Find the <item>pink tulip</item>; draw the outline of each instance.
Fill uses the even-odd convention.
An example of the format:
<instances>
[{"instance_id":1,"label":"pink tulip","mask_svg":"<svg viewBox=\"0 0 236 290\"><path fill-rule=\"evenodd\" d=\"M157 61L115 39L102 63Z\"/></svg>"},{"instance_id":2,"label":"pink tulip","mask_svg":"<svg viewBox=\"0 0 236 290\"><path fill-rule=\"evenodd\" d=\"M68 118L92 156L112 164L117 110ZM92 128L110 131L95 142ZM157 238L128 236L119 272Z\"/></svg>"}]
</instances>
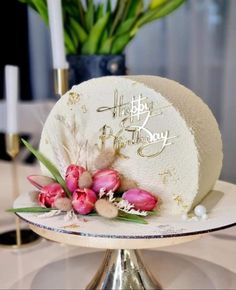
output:
<instances>
[{"instance_id":1,"label":"pink tulip","mask_svg":"<svg viewBox=\"0 0 236 290\"><path fill-rule=\"evenodd\" d=\"M41 205L49 208L52 207L54 207L54 202L55 204L56 199L66 197L64 190L60 184L56 183L52 183L50 184L45 186L41 188L40 192L38 196L38 200Z\"/></svg>"},{"instance_id":2,"label":"pink tulip","mask_svg":"<svg viewBox=\"0 0 236 290\"><path fill-rule=\"evenodd\" d=\"M98 193L102 187L105 191L109 191L111 190L114 192L120 185L120 179L119 174L117 171L110 169L107 169L103 170L98 170L93 176L93 182L92 189L96 192Z\"/></svg>"},{"instance_id":3,"label":"pink tulip","mask_svg":"<svg viewBox=\"0 0 236 290\"><path fill-rule=\"evenodd\" d=\"M89 214L94 208L95 202L97 201L97 197L94 191L85 188L85 189L82 190L78 189L74 191L72 198L72 205L75 211L83 215Z\"/></svg>"},{"instance_id":4,"label":"pink tulip","mask_svg":"<svg viewBox=\"0 0 236 290\"><path fill-rule=\"evenodd\" d=\"M82 174L82 173L86 171L83 167L71 164L72 165L69 165L66 171L66 175L65 179L67 187L69 190L69 191L73 192L79 187L78 183L79 179Z\"/></svg>"},{"instance_id":5,"label":"pink tulip","mask_svg":"<svg viewBox=\"0 0 236 290\"><path fill-rule=\"evenodd\" d=\"M138 210L150 211L154 209L158 201L156 197L152 194L144 190L138 188L134 188L129 190L123 194L122 198L126 200L130 203L134 205L135 209Z\"/></svg>"},{"instance_id":6,"label":"pink tulip","mask_svg":"<svg viewBox=\"0 0 236 290\"><path fill-rule=\"evenodd\" d=\"M52 183L55 183L55 180L47 176L37 175L31 175L26 178L30 181L30 183L39 189L41 189L43 187Z\"/></svg>"}]
</instances>

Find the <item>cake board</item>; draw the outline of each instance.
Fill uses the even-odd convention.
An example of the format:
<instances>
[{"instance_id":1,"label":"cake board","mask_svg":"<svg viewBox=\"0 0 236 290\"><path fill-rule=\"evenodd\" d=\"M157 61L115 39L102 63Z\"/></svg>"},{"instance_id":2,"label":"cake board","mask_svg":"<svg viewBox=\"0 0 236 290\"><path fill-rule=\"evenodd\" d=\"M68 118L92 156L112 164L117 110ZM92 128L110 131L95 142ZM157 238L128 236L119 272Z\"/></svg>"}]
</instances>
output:
<instances>
[{"instance_id":1,"label":"cake board","mask_svg":"<svg viewBox=\"0 0 236 290\"><path fill-rule=\"evenodd\" d=\"M32 230L47 239L66 244L85 247L108 249L104 260L99 270L91 282L86 289L161 289L161 283L157 282L147 268L143 263L138 250L169 246L190 241L203 236L207 233L224 229L236 225L236 215L235 211L236 195L236 185L220 181L219 180L213 190L202 203L207 209L210 217L206 220L197 221L193 219L187 220L183 220L178 216L165 216L151 217L148 225L138 225L123 222L106 220L96 217L86 217L86 221L82 218L77 228L65 226L65 222L61 216L57 216L49 218L39 218L34 214L18 214L20 218L29 223ZM28 195L22 195L16 201L14 207L22 207L29 206L30 202Z\"/></svg>"}]
</instances>

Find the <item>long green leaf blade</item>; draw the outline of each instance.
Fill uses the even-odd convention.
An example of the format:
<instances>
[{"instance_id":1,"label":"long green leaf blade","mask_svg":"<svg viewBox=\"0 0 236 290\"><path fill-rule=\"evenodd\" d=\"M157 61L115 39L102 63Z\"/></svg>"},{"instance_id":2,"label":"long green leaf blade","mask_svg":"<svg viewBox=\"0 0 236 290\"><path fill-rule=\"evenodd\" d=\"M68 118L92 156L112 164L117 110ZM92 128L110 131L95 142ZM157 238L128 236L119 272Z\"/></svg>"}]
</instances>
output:
<instances>
[{"instance_id":1,"label":"long green leaf blade","mask_svg":"<svg viewBox=\"0 0 236 290\"><path fill-rule=\"evenodd\" d=\"M124 49L128 43L131 39L130 35L128 32L127 34L123 34L117 37L114 41L112 45L111 53L113 54L117 54L122 53Z\"/></svg>"},{"instance_id":2,"label":"long green leaf blade","mask_svg":"<svg viewBox=\"0 0 236 290\"><path fill-rule=\"evenodd\" d=\"M99 42L108 22L110 15L110 13L106 13L106 15L102 17L102 18L98 20L91 30L91 31L86 42L84 44L82 48L82 54L95 54L97 51L99 44Z\"/></svg>"},{"instance_id":3,"label":"long green leaf blade","mask_svg":"<svg viewBox=\"0 0 236 290\"><path fill-rule=\"evenodd\" d=\"M65 182L57 168L52 164L50 160L49 160L40 152L32 147L33 146L26 141L27 140L21 139L23 143L32 154L48 169L53 176L56 181L61 185L69 197L71 196L71 194L67 188Z\"/></svg>"},{"instance_id":4,"label":"long green leaf blade","mask_svg":"<svg viewBox=\"0 0 236 290\"><path fill-rule=\"evenodd\" d=\"M16 213L45 213L49 212L53 210L57 210L56 208L52 208L36 207L28 207L24 208L12 208L7 210L7 212Z\"/></svg>"},{"instance_id":5,"label":"long green leaf blade","mask_svg":"<svg viewBox=\"0 0 236 290\"><path fill-rule=\"evenodd\" d=\"M111 38L108 38L104 41L103 41L101 46L98 52L100 54L109 54L111 51L112 43L114 38L113 37L109 37Z\"/></svg>"},{"instance_id":6,"label":"long green leaf blade","mask_svg":"<svg viewBox=\"0 0 236 290\"><path fill-rule=\"evenodd\" d=\"M143 217L136 215L127 213L120 211L119 212L118 218L117 216L116 219L126 221L138 223L143 224L148 224L148 223Z\"/></svg>"},{"instance_id":7,"label":"long green leaf blade","mask_svg":"<svg viewBox=\"0 0 236 290\"><path fill-rule=\"evenodd\" d=\"M97 8L96 12L95 21L96 23L102 16L103 18L104 12L104 3L100 3Z\"/></svg>"},{"instance_id":8,"label":"long green leaf blade","mask_svg":"<svg viewBox=\"0 0 236 290\"><path fill-rule=\"evenodd\" d=\"M139 16L143 10L144 4L143 5L143 0L139 0L135 1L132 0L130 5L129 8L126 18L127 19Z\"/></svg>"},{"instance_id":9,"label":"long green leaf blade","mask_svg":"<svg viewBox=\"0 0 236 290\"><path fill-rule=\"evenodd\" d=\"M136 20L136 17L132 17L134 18L129 18L129 19L121 23L119 27L117 28L116 32L116 36L118 36L122 34L127 33L130 31Z\"/></svg>"},{"instance_id":10,"label":"long green leaf blade","mask_svg":"<svg viewBox=\"0 0 236 290\"><path fill-rule=\"evenodd\" d=\"M92 28L94 23L94 16L95 12L93 0L88 0L87 7L87 12L85 14L85 20L88 33Z\"/></svg>"},{"instance_id":11,"label":"long green leaf blade","mask_svg":"<svg viewBox=\"0 0 236 290\"><path fill-rule=\"evenodd\" d=\"M127 0L118 0L117 5L117 6L114 13L113 12L114 16L113 15L114 19L115 20L113 20L109 34L111 37L114 34L115 30L117 27L122 18L127 4L128 4Z\"/></svg>"},{"instance_id":12,"label":"long green leaf blade","mask_svg":"<svg viewBox=\"0 0 236 290\"><path fill-rule=\"evenodd\" d=\"M168 0L170 1L166 2L161 6L153 10L150 10L144 14L143 15L137 22L137 27L140 27L145 24L161 18L164 17L169 14L175 10L186 1L184 0Z\"/></svg>"},{"instance_id":13,"label":"long green leaf blade","mask_svg":"<svg viewBox=\"0 0 236 290\"><path fill-rule=\"evenodd\" d=\"M150 2L149 7L150 9L154 9L162 5L169 0L153 0L151 1Z\"/></svg>"},{"instance_id":14,"label":"long green leaf blade","mask_svg":"<svg viewBox=\"0 0 236 290\"><path fill-rule=\"evenodd\" d=\"M42 18L45 22L47 25L48 23L48 14L47 5L45 0L32 0L33 5L35 6L38 12Z\"/></svg>"},{"instance_id":15,"label":"long green leaf blade","mask_svg":"<svg viewBox=\"0 0 236 290\"><path fill-rule=\"evenodd\" d=\"M84 29L77 21L72 18L70 20L71 28L75 34L76 38L78 39L80 43L84 43L88 37L88 35Z\"/></svg>"}]
</instances>

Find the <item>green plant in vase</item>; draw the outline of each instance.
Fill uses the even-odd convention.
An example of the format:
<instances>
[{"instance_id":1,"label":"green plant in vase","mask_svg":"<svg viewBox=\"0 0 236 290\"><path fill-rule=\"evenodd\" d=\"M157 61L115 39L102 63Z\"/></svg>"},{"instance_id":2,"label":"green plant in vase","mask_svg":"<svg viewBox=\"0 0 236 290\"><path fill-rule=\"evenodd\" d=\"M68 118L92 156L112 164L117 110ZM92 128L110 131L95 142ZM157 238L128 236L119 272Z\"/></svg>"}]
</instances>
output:
<instances>
[{"instance_id":1,"label":"green plant in vase","mask_svg":"<svg viewBox=\"0 0 236 290\"><path fill-rule=\"evenodd\" d=\"M69 60L70 64L74 67L82 65L80 55L85 56L86 68L89 69L100 68L100 72L104 75L111 74L125 74L124 56L122 54L130 41L134 38L141 27L149 23L166 16L172 12L185 2L185 0L152 0L148 1L140 0L119 0L113 1L109 0L99 1L88 0L84 1L78 0L62 0L64 27L65 46L68 55L70 55ZM47 0L18 0L27 4L39 13L43 20L48 24ZM86 73L80 66L81 74L85 77ZM104 65L104 55L106 60ZM91 59L91 68L89 61ZM95 77L98 72L95 71ZM94 56L98 56L97 60ZM98 65L94 64L98 61ZM76 58L70 56L76 56Z\"/></svg>"}]
</instances>

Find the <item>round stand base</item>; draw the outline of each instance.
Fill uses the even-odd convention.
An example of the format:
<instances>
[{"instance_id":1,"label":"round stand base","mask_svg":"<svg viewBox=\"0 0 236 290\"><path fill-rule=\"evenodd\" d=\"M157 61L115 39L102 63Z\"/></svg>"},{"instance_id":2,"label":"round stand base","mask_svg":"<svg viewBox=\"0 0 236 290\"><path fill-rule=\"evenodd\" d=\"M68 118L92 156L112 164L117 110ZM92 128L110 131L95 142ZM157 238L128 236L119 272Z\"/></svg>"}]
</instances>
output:
<instances>
[{"instance_id":1,"label":"round stand base","mask_svg":"<svg viewBox=\"0 0 236 290\"><path fill-rule=\"evenodd\" d=\"M236 274L221 266L198 258L181 254L171 253L163 251L144 250L142 253L143 261L151 271L155 279L160 282L164 290L194 289L198 290L213 289L236 289ZM22 277L16 282L8 287L10 289L30 289L34 290L39 289L85 289L92 279L104 258L104 251L81 254L73 257L68 257L67 251L61 252L62 258L59 260L53 261L33 271L29 269L28 274Z\"/></svg>"},{"instance_id":2,"label":"round stand base","mask_svg":"<svg viewBox=\"0 0 236 290\"><path fill-rule=\"evenodd\" d=\"M154 278L151 274L148 269L144 264L137 250L126 250L120 249L122 250L107 250L105 258L102 264L97 273L93 279L86 288L86 290L103 289L117 290L126 289L162 289L160 285Z\"/></svg>"},{"instance_id":3,"label":"round stand base","mask_svg":"<svg viewBox=\"0 0 236 290\"><path fill-rule=\"evenodd\" d=\"M21 245L19 246L17 245L16 240L16 231L14 230L8 231L0 234L0 247L9 248L19 248L24 247L24 248L33 244L37 242L42 238L39 236L31 230L27 229L21 229Z\"/></svg>"}]
</instances>

